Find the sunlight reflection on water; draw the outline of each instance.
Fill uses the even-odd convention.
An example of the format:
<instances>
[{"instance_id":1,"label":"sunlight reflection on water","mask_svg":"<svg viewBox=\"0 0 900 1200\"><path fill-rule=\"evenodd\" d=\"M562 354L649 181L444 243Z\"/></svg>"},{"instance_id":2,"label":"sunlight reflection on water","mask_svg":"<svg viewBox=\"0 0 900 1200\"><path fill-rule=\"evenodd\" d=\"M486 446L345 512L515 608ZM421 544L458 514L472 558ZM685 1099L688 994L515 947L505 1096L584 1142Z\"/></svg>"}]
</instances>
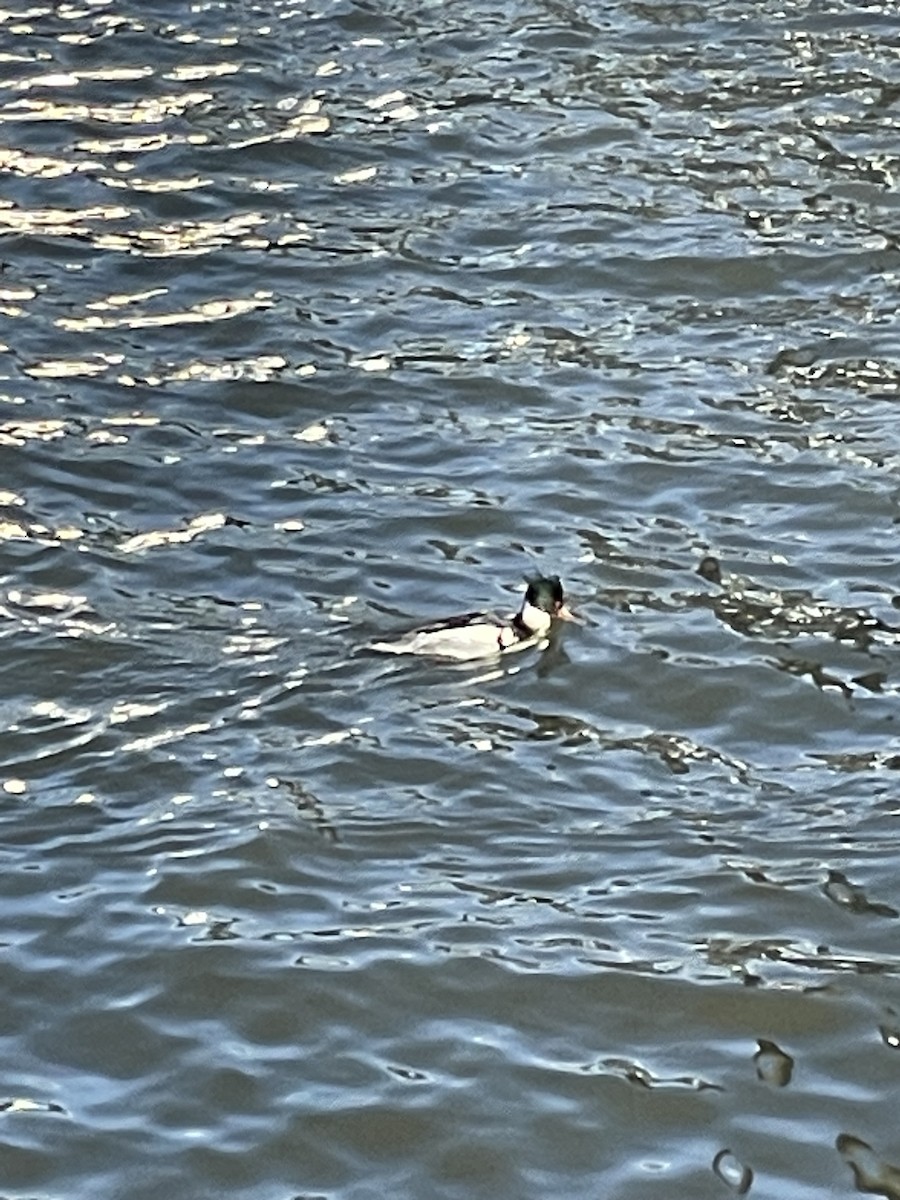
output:
<instances>
[{"instance_id":1,"label":"sunlight reflection on water","mask_svg":"<svg viewBox=\"0 0 900 1200\"><path fill-rule=\"evenodd\" d=\"M894 1195L895 868L897 479L895 17L889 5L618 3L597 9L526 4L190 6L109 2L0 11L3 260L0 275L0 502L5 952L8 1038L3 1096L7 1188L140 1199L170 1182L179 1195L394 1195L645 1196L649 1179L689 1198L758 1188L812 1200L837 1186ZM476 608L510 612L533 571L558 572L587 622L515 658L461 667L377 661L363 647L402 626Z\"/></svg>"}]
</instances>

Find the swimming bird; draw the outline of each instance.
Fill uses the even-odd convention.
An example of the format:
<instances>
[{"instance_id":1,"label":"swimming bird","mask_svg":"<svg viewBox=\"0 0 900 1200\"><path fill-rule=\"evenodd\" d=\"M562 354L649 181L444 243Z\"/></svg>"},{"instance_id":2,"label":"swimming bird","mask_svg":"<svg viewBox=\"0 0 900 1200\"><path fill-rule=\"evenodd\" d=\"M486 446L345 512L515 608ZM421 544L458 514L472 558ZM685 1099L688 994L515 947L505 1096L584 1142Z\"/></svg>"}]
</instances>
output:
<instances>
[{"instance_id":1,"label":"swimming bird","mask_svg":"<svg viewBox=\"0 0 900 1200\"><path fill-rule=\"evenodd\" d=\"M520 609L516 614L505 620L492 613L473 612L447 618L414 629L395 639L371 643L369 648L382 653L423 655L462 661L491 657L530 645L547 635L555 620L572 621L578 620L565 605L562 587L559 576L537 577L529 580Z\"/></svg>"}]
</instances>

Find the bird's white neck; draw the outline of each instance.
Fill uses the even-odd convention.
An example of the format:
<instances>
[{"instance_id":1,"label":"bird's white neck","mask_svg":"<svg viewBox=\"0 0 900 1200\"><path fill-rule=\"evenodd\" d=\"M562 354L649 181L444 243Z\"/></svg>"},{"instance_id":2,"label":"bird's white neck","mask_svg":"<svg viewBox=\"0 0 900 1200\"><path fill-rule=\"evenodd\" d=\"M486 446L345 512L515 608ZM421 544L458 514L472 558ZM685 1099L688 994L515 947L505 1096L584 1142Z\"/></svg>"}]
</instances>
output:
<instances>
[{"instance_id":1,"label":"bird's white neck","mask_svg":"<svg viewBox=\"0 0 900 1200\"><path fill-rule=\"evenodd\" d=\"M518 623L531 635L542 635L549 631L551 624L551 617L549 613L525 601L518 615Z\"/></svg>"}]
</instances>

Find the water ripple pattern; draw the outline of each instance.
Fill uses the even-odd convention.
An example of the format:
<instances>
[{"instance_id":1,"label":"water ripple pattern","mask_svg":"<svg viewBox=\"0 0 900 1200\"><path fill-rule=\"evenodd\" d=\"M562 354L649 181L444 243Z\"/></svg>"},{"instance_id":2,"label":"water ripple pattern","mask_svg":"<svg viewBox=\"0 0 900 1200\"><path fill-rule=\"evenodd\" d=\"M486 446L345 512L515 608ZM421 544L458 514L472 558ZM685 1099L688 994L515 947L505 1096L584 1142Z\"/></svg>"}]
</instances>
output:
<instances>
[{"instance_id":1,"label":"water ripple pattern","mask_svg":"<svg viewBox=\"0 0 900 1200\"><path fill-rule=\"evenodd\" d=\"M900 48L893 2L577 0L262 0L258 4L11 0L0 12L0 555L3 1066L0 1094L4 1196L266 1200L670 1198L900 1196L900 1143L893 1114L900 1035L897 722L900 711L898 215ZM512 610L532 572L559 573L583 623L502 662L450 665L367 654L366 642L453 611Z\"/></svg>"}]
</instances>

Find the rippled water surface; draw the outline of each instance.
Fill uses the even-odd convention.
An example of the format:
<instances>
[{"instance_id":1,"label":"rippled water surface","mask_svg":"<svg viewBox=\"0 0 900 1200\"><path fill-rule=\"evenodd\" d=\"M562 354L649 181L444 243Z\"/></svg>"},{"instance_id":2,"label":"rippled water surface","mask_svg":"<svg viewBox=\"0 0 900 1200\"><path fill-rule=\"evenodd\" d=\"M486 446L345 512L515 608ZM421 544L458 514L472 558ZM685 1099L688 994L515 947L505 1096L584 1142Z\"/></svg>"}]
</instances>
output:
<instances>
[{"instance_id":1,"label":"rippled water surface","mask_svg":"<svg viewBox=\"0 0 900 1200\"><path fill-rule=\"evenodd\" d=\"M900 1196L898 879L900 620L896 563L900 494L898 286L900 31L889 0L737 3L268 0L258 3L13 2L0 11L0 370L2 1028L0 1194L21 1200L472 1198L496 1200ZM558 571L585 623L503 662L451 666L367 654L365 642L446 612L516 607L524 573Z\"/></svg>"}]
</instances>

